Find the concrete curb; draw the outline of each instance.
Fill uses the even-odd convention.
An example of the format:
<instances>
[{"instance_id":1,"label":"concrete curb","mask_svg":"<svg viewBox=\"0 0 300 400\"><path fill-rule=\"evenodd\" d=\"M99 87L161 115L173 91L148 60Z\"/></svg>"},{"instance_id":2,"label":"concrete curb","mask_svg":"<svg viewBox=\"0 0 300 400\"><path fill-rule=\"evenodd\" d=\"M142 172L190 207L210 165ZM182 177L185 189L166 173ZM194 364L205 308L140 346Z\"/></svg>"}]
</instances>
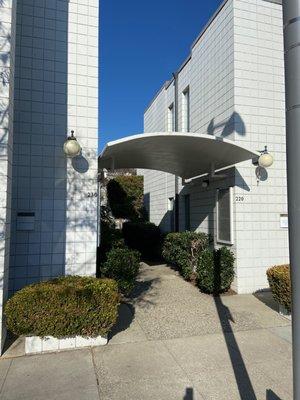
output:
<instances>
[{"instance_id":1,"label":"concrete curb","mask_svg":"<svg viewBox=\"0 0 300 400\"><path fill-rule=\"evenodd\" d=\"M54 352L62 350L91 347L107 345L108 339L105 337L97 336L92 338L80 336L58 339L52 336L47 336L43 338L36 336L29 337L25 337L25 354L37 354L47 352Z\"/></svg>"}]
</instances>

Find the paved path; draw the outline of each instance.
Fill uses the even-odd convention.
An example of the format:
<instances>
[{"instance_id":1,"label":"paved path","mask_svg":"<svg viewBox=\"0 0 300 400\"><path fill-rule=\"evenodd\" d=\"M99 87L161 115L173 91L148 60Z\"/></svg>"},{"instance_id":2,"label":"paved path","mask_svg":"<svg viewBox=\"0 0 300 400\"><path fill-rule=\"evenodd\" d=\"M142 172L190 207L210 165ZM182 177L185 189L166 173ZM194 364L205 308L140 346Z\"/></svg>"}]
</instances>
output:
<instances>
[{"instance_id":1,"label":"paved path","mask_svg":"<svg viewBox=\"0 0 300 400\"><path fill-rule=\"evenodd\" d=\"M143 265L138 284L128 305L122 305L119 321L112 334L109 345L99 348L11 359L0 360L0 400L30 399L85 400L226 400L292 400L291 343L290 323L261 301L270 300L265 296L255 297L251 295L223 296L217 299L202 294L168 267Z\"/></svg>"}]
</instances>

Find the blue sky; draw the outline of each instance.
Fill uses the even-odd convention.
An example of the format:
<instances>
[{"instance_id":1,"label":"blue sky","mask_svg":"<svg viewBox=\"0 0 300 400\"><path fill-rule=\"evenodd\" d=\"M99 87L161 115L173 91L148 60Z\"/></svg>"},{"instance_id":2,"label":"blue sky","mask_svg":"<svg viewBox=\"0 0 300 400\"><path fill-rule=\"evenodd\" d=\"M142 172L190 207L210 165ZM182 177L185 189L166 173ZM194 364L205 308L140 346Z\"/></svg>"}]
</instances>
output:
<instances>
[{"instance_id":1,"label":"blue sky","mask_svg":"<svg viewBox=\"0 0 300 400\"><path fill-rule=\"evenodd\" d=\"M210 17L220 4L221 0L105 0L101 1L100 24L100 149L109 141L143 131L143 116L144 110L163 83L170 78L172 74L182 63L189 53L190 46Z\"/></svg>"}]
</instances>

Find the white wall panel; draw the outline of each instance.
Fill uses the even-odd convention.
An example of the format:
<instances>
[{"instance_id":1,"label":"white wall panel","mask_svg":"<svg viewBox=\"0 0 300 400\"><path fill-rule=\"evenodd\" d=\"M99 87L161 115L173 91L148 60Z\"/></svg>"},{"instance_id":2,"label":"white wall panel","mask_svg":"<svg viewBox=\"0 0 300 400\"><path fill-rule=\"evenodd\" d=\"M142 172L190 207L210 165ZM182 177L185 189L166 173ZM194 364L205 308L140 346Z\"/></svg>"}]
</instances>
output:
<instances>
[{"instance_id":1,"label":"white wall panel","mask_svg":"<svg viewBox=\"0 0 300 400\"><path fill-rule=\"evenodd\" d=\"M92 195L97 192L98 103L98 1L94 0L18 0L17 13L17 27L15 101L12 216L11 258L10 267L10 289L11 293L28 284L65 274L95 275L96 269L97 224L97 198ZM82 156L72 161L65 158L62 149L63 144L72 129L82 147ZM17 225L17 215L21 212L31 212L35 214L34 230L20 231Z\"/></svg>"},{"instance_id":2,"label":"white wall panel","mask_svg":"<svg viewBox=\"0 0 300 400\"><path fill-rule=\"evenodd\" d=\"M228 170L228 179L213 182L208 189L202 189L200 180L181 188L180 207L180 228L184 230L184 195L189 193L191 208L191 229L213 234L216 247L216 235L216 189L233 185L233 224L234 244L232 248L236 256L236 276L233 288L242 293L256 291L268 286L265 271L272 265L288 262L288 236L286 228L280 228L280 214L287 213L285 141L284 68L283 61L282 12L281 5L261 0L227 0L192 47L191 57L180 71L178 79L179 93L179 128L182 124L182 105L180 101L182 92L188 85L190 89L191 131L206 134L213 134L231 139L254 150L261 150L266 144L275 158L275 163L268 171L267 179L258 183L255 168L250 161L238 165L236 170ZM167 230L169 225L164 225L168 199L174 191L174 177L160 172L145 172L145 191L150 210L150 220ZM174 100L174 87L172 83L166 88L164 86L145 112L145 132L162 131L166 130L166 117L167 109Z\"/></svg>"}]
</instances>

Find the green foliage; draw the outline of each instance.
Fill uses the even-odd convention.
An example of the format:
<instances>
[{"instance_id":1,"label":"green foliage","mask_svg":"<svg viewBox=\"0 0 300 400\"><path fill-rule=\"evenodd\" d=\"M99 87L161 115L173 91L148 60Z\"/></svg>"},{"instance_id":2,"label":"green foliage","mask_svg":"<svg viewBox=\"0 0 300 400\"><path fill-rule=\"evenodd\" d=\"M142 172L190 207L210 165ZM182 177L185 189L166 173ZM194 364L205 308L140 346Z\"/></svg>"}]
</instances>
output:
<instances>
[{"instance_id":1,"label":"green foliage","mask_svg":"<svg viewBox=\"0 0 300 400\"><path fill-rule=\"evenodd\" d=\"M123 247L125 246L121 231L111 227L105 222L101 220L101 236L100 245L97 250L97 277L101 276L101 271L100 273L101 266L106 260L108 252L113 248Z\"/></svg>"},{"instance_id":2,"label":"green foliage","mask_svg":"<svg viewBox=\"0 0 300 400\"><path fill-rule=\"evenodd\" d=\"M16 335L53 336L58 338L78 335L91 336L106 335L115 323L117 318L118 313L119 297L117 283L109 279L99 279L88 277L69 276L59 278L49 281L31 285L24 288L19 291L6 303L5 310L6 320L8 329Z\"/></svg>"},{"instance_id":3,"label":"green foliage","mask_svg":"<svg viewBox=\"0 0 300 400\"><path fill-rule=\"evenodd\" d=\"M105 262L101 265L101 274L107 278L111 278L116 280L118 284L120 292L126 295L128 295L134 287L136 278L138 274L140 265L140 253L134 250L131 250L125 247L126 248L114 248L107 253L107 258Z\"/></svg>"},{"instance_id":4,"label":"green foliage","mask_svg":"<svg viewBox=\"0 0 300 400\"><path fill-rule=\"evenodd\" d=\"M291 288L290 269L290 265L278 265L280 266L275 266L267 270L267 276L274 300L286 308L288 312L291 312Z\"/></svg>"},{"instance_id":5,"label":"green foliage","mask_svg":"<svg viewBox=\"0 0 300 400\"><path fill-rule=\"evenodd\" d=\"M97 249L97 277L101 276L100 271L100 265L105 262L107 253L113 248L118 247L124 247L125 245L121 230L116 229L115 225L115 221L111 215L109 208L102 206L101 209L101 218L100 241L100 245Z\"/></svg>"},{"instance_id":6,"label":"green foliage","mask_svg":"<svg viewBox=\"0 0 300 400\"><path fill-rule=\"evenodd\" d=\"M107 252L116 247L122 247L125 245L122 233L122 231L118 229L113 228L103 221L101 221L101 236L100 251L105 259Z\"/></svg>"},{"instance_id":7,"label":"green foliage","mask_svg":"<svg viewBox=\"0 0 300 400\"><path fill-rule=\"evenodd\" d=\"M198 260L197 271L197 283L199 287L203 292L216 294L221 293L227 291L230 287L233 281L234 277L234 255L227 247L223 247L217 250L213 251L209 249L205 249L201 254Z\"/></svg>"},{"instance_id":8,"label":"green foliage","mask_svg":"<svg viewBox=\"0 0 300 400\"><path fill-rule=\"evenodd\" d=\"M155 260L160 258L161 250L161 245L162 237L160 229L155 224L148 222L127 222L123 224L123 236L126 244L129 248L134 249L139 251L144 259L151 260Z\"/></svg>"},{"instance_id":9,"label":"green foliage","mask_svg":"<svg viewBox=\"0 0 300 400\"><path fill-rule=\"evenodd\" d=\"M185 279L190 279L192 275L196 270L198 260L201 254L209 245L209 236L203 233L190 232L186 232L176 233L171 233L167 235L164 241L162 253L164 258L166 262L177 267Z\"/></svg>"},{"instance_id":10,"label":"green foliage","mask_svg":"<svg viewBox=\"0 0 300 400\"><path fill-rule=\"evenodd\" d=\"M115 218L133 219L131 220L140 219L142 215L143 201L143 176L117 176L117 177L109 181L107 187L107 191L109 204L113 214Z\"/></svg>"}]
</instances>

